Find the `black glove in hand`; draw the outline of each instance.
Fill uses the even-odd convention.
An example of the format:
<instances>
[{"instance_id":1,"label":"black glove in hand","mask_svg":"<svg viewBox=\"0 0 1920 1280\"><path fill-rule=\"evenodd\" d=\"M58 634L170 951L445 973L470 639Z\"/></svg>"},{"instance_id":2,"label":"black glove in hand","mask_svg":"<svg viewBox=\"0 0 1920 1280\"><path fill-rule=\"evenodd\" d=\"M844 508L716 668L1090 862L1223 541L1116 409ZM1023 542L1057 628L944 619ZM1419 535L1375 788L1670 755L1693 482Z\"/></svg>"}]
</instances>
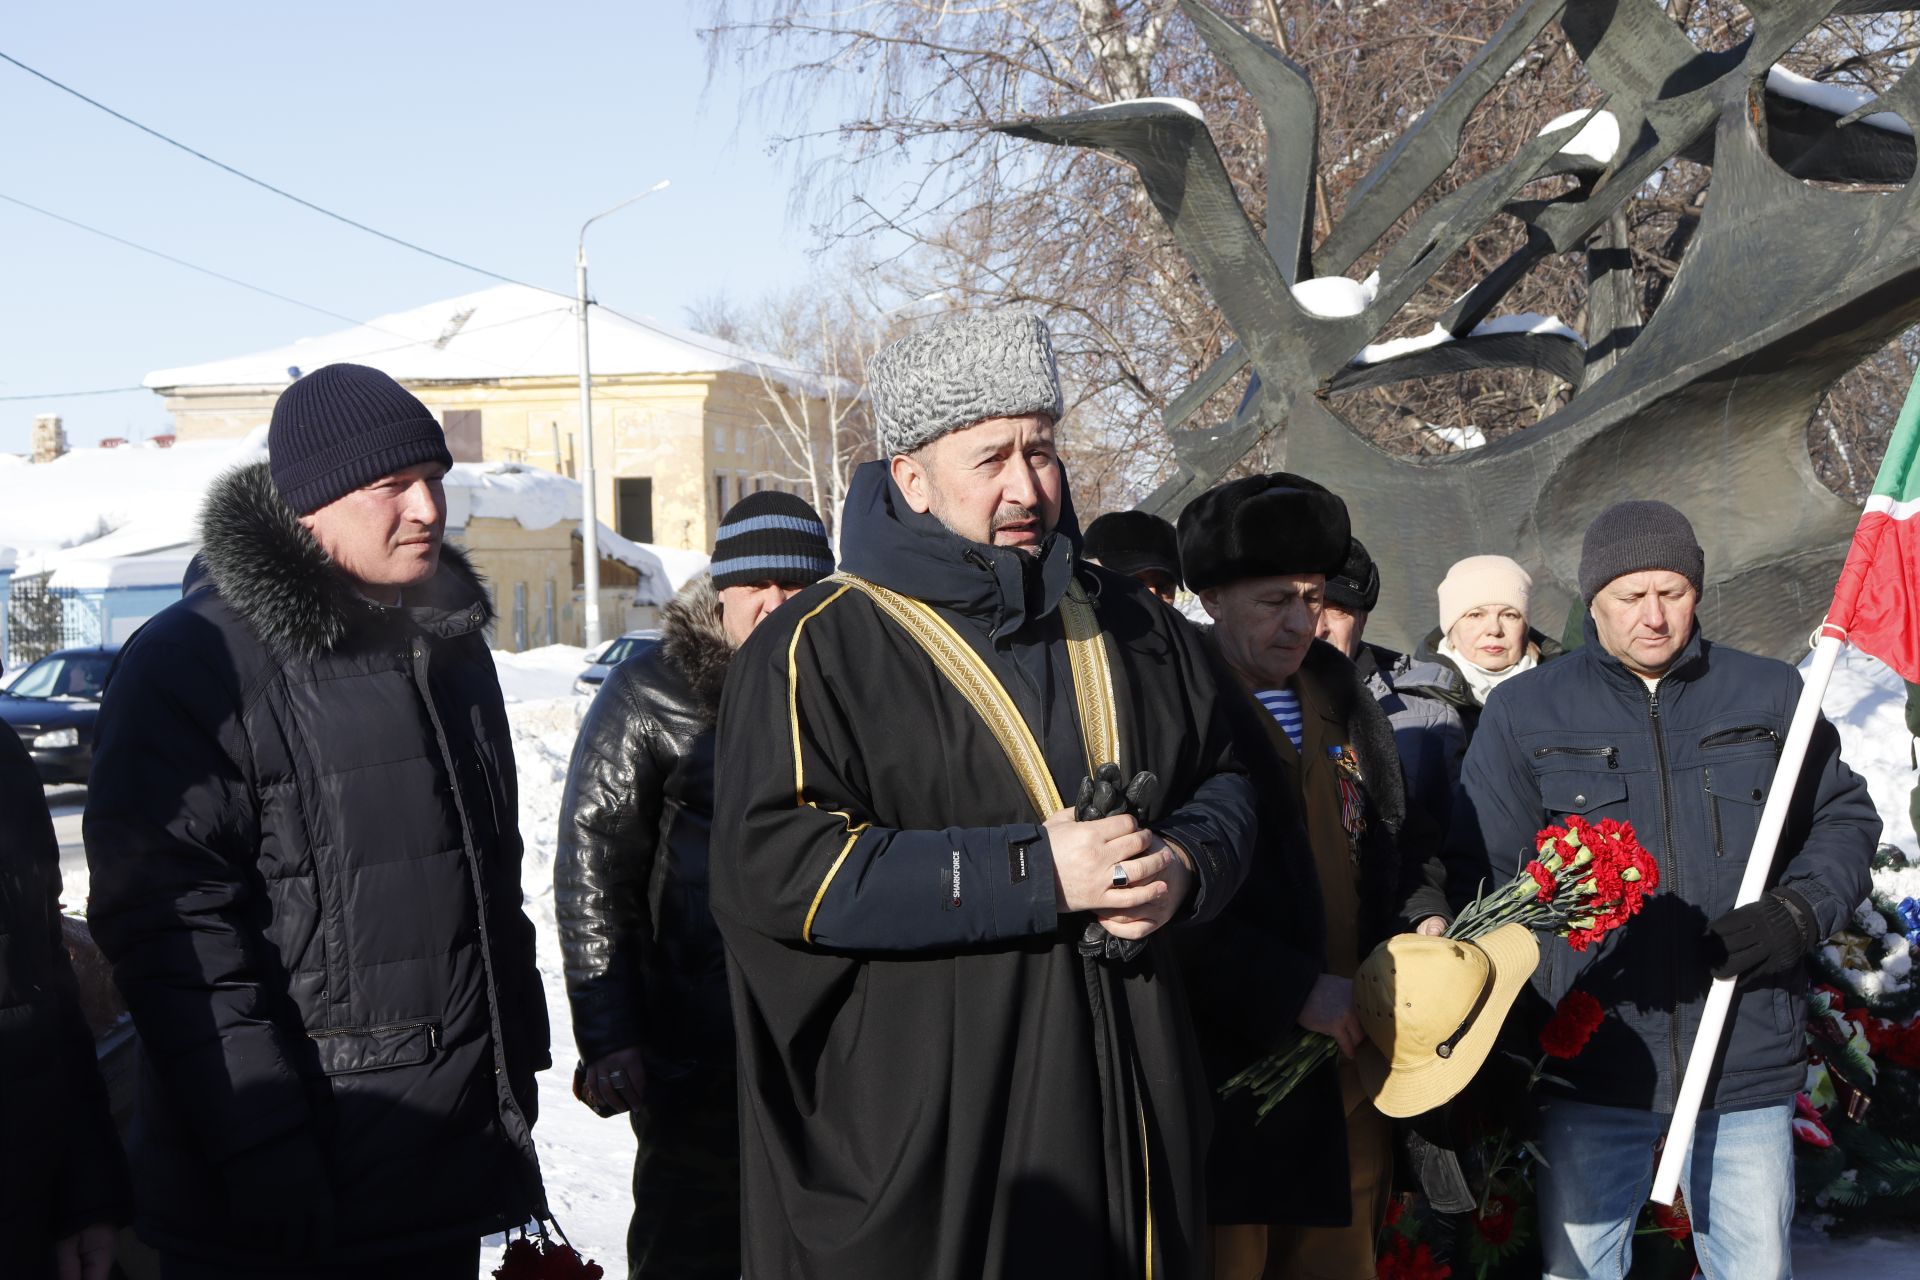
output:
<instances>
[{"instance_id":1,"label":"black glove in hand","mask_svg":"<svg viewBox=\"0 0 1920 1280\"><path fill-rule=\"evenodd\" d=\"M1713 973L1716 978L1759 978L1785 972L1803 960L1818 941L1815 912L1802 896L1789 888L1775 888L1764 893L1758 900L1724 914L1709 925L1713 954Z\"/></svg>"},{"instance_id":2,"label":"black glove in hand","mask_svg":"<svg viewBox=\"0 0 1920 1280\"><path fill-rule=\"evenodd\" d=\"M334 1200L330 1174L318 1145L310 1132L301 1128L235 1154L220 1167L236 1240L246 1247L279 1255L296 1256L329 1248L334 1243Z\"/></svg>"},{"instance_id":3,"label":"black glove in hand","mask_svg":"<svg viewBox=\"0 0 1920 1280\"><path fill-rule=\"evenodd\" d=\"M1074 808L1076 821L1092 821L1126 812L1143 824L1157 784L1157 776L1143 770L1122 788L1122 772L1116 763L1110 762L1099 766L1094 775L1083 779L1078 789ZM1145 939L1122 939L1111 934L1096 920L1089 920L1077 948L1082 955L1122 963L1131 962L1145 949Z\"/></svg>"}]
</instances>

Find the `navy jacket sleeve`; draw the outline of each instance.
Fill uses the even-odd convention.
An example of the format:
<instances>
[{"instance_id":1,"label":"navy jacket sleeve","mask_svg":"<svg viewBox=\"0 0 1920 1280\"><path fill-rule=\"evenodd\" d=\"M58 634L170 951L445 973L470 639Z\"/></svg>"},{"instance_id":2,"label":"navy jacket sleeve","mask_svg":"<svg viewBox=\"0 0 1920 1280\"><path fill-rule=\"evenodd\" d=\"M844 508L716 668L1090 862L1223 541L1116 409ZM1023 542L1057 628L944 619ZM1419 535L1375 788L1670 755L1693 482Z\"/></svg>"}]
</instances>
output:
<instances>
[{"instance_id":1,"label":"navy jacket sleeve","mask_svg":"<svg viewBox=\"0 0 1920 1280\"><path fill-rule=\"evenodd\" d=\"M1227 760L1220 761L1220 770L1202 781L1189 801L1153 827L1159 835L1177 843L1190 854L1195 873L1194 887L1176 922L1199 925L1219 916L1246 878L1257 828L1253 788L1249 779Z\"/></svg>"},{"instance_id":2,"label":"navy jacket sleeve","mask_svg":"<svg viewBox=\"0 0 1920 1280\"><path fill-rule=\"evenodd\" d=\"M1776 883L1796 890L1814 908L1822 940L1842 928L1871 890L1870 866L1883 827L1866 785L1841 759L1838 731L1822 716L1817 722L1795 794L1781 853L1787 856Z\"/></svg>"},{"instance_id":3,"label":"navy jacket sleeve","mask_svg":"<svg viewBox=\"0 0 1920 1280\"><path fill-rule=\"evenodd\" d=\"M212 670L199 654L146 634L127 648L108 688L100 716L84 831L92 879L89 922L134 1017L149 1063L209 1154L217 1161L300 1129L311 1119L306 1089L296 1068L290 1007L278 1010L267 970L274 961L256 924L264 889L256 867L259 834L256 792L248 771L239 695L226 674Z\"/></svg>"}]
</instances>

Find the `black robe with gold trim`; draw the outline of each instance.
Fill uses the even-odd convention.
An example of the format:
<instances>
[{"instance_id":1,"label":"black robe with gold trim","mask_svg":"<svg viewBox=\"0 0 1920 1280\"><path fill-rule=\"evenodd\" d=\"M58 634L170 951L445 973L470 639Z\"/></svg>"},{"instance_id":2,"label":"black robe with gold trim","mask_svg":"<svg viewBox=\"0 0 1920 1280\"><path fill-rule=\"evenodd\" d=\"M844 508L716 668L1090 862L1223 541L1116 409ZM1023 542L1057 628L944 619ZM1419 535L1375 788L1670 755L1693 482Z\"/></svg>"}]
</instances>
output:
<instances>
[{"instance_id":1,"label":"black robe with gold trim","mask_svg":"<svg viewBox=\"0 0 1920 1280\"><path fill-rule=\"evenodd\" d=\"M722 709L712 875L715 914L727 943L742 1079L744 1273L749 1278L1198 1278L1204 1251L1203 1173L1210 1110L1176 967L1159 937L1129 964L1083 958L1077 946L1086 918L1056 914L1051 854L1035 809L987 725L906 633L856 589L832 580L807 589L762 625L735 659ZM907 508L877 463L858 473L843 524L847 571L933 605L997 675L1039 741L1057 789L1071 799L1086 768L1057 604L1074 572L1092 595L1111 650L1124 769L1159 776L1148 823L1192 852L1199 874L1180 923L1215 915L1241 881L1255 825L1251 788L1235 759L1200 637L1130 580L1074 563L1071 510L1040 557L968 543Z\"/></svg>"}]
</instances>

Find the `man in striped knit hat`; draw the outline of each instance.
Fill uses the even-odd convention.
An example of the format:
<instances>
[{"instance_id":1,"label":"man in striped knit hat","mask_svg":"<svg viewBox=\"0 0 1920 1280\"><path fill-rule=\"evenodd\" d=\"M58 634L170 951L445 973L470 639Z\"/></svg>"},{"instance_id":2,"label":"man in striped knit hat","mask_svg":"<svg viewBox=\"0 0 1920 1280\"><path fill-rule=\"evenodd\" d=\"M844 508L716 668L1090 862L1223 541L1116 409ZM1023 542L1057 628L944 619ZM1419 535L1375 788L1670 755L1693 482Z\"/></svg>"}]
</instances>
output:
<instances>
[{"instance_id":1,"label":"man in striped knit hat","mask_svg":"<svg viewBox=\"0 0 1920 1280\"><path fill-rule=\"evenodd\" d=\"M1344 1056L1305 1081L1266 1120L1257 1122L1250 1094L1219 1099L1207 1178L1215 1276L1221 1280L1366 1280L1375 1274L1374 1240L1387 1204L1392 1164L1390 1124L1364 1096L1350 1057L1363 1035L1352 1006L1351 980L1361 959L1409 916L1414 864L1399 848L1408 806L1391 724L1343 652L1315 637L1328 576L1343 569L1351 538L1346 504L1323 486L1294 474L1275 473L1220 484L1188 505L1178 523L1182 569L1211 617L1219 655L1239 688L1236 748L1262 796L1260 835L1247 883L1218 920L1185 933L1181 945L1203 1057L1213 1086L1291 1041L1301 1027L1335 1037ZM1422 888L1426 901L1411 918L1445 912L1438 892Z\"/></svg>"}]
</instances>

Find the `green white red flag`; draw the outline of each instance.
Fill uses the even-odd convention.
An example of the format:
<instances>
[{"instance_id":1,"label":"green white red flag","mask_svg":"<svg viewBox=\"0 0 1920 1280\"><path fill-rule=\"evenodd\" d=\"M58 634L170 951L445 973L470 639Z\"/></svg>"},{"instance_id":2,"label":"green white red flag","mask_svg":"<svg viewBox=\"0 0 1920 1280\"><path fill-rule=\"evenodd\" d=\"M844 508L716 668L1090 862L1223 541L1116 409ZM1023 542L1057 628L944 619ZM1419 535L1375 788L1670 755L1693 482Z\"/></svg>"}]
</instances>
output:
<instances>
[{"instance_id":1,"label":"green white red flag","mask_svg":"<svg viewBox=\"0 0 1920 1280\"><path fill-rule=\"evenodd\" d=\"M1920 684L1920 377L1916 377L1902 408L1874 486L1850 548L1823 631L1883 661L1907 681Z\"/></svg>"}]
</instances>

